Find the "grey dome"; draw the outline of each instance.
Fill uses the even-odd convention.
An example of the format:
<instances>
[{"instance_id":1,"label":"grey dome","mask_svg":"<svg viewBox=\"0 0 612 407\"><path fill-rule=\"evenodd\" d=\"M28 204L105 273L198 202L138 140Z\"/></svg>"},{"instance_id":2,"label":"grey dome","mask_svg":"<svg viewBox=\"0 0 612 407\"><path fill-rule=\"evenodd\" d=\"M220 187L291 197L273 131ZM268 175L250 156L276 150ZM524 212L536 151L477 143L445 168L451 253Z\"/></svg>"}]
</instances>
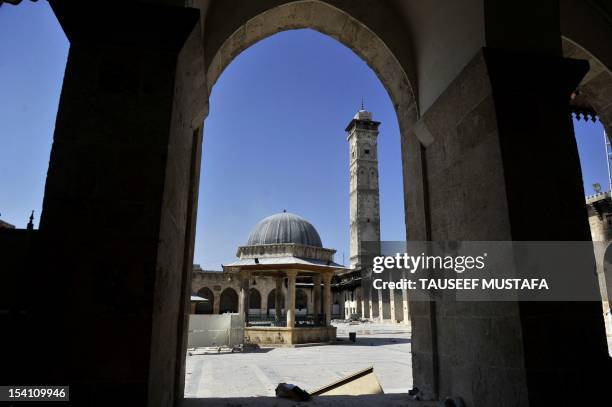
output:
<instances>
[{"instance_id":1,"label":"grey dome","mask_svg":"<svg viewBox=\"0 0 612 407\"><path fill-rule=\"evenodd\" d=\"M314 226L304 219L297 215L291 213L283 212L265 218L256 225L250 235L247 244L249 246L256 245L286 243L293 243L313 246L322 247L322 243L319 235Z\"/></svg>"}]
</instances>

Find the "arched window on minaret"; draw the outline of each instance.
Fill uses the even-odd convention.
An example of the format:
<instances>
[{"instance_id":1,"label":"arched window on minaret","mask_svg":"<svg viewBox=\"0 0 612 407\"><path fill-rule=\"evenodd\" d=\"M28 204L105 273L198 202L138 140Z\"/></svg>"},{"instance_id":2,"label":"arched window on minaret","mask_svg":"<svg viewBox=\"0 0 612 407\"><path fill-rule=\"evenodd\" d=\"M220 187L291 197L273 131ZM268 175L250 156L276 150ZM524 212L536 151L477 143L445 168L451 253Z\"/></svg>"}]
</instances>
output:
<instances>
[{"instance_id":1,"label":"arched window on minaret","mask_svg":"<svg viewBox=\"0 0 612 407\"><path fill-rule=\"evenodd\" d=\"M378 188L378 177L376 169L372 168L370 169L369 180L369 187L373 189Z\"/></svg>"}]
</instances>

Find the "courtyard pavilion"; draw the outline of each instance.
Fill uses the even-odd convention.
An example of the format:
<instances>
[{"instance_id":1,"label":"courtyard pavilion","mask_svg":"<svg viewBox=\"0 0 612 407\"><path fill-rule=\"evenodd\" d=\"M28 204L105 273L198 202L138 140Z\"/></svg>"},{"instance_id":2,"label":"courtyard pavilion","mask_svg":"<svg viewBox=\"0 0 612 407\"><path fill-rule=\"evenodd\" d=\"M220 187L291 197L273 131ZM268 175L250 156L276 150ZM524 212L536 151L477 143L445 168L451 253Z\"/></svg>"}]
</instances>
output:
<instances>
[{"instance_id":1,"label":"courtyard pavilion","mask_svg":"<svg viewBox=\"0 0 612 407\"><path fill-rule=\"evenodd\" d=\"M335 340L336 328L331 326L331 282L334 272L346 269L332 260L335 250L324 248L318 233L312 225L301 217L285 211L266 218L259 222L250 234L247 245L239 247L237 251L238 260L223 267L224 271L236 275L240 279L239 313L245 317L245 338L248 342L258 344L291 344L327 342ZM272 278L276 283L275 314L271 317L258 317L248 316L250 282L254 276ZM314 313L296 318L296 284L297 280L313 284ZM285 300L285 313L284 318L281 311L282 285L286 278L287 293Z\"/></svg>"}]
</instances>

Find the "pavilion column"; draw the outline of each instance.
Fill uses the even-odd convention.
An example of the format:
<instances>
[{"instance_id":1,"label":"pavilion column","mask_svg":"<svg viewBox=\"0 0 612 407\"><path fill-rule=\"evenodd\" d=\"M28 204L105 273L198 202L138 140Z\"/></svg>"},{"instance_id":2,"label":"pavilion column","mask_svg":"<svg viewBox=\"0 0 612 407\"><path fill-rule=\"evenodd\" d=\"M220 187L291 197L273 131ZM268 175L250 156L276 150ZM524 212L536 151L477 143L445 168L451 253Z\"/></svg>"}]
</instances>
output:
<instances>
[{"instance_id":1,"label":"pavilion column","mask_svg":"<svg viewBox=\"0 0 612 407\"><path fill-rule=\"evenodd\" d=\"M243 316L246 325L248 322L249 302L250 278L250 272L246 271L241 271L240 274L241 280L240 285L239 308L239 314Z\"/></svg>"},{"instance_id":2,"label":"pavilion column","mask_svg":"<svg viewBox=\"0 0 612 407\"><path fill-rule=\"evenodd\" d=\"M282 276L278 276L276 277L275 298L275 319L277 322L281 320L282 316L281 302L282 294L282 284L283 278Z\"/></svg>"},{"instance_id":3,"label":"pavilion column","mask_svg":"<svg viewBox=\"0 0 612 407\"><path fill-rule=\"evenodd\" d=\"M315 319L318 320L318 317L321 313L321 274L316 274L313 278L313 301L314 305L313 314L315 314Z\"/></svg>"},{"instance_id":4,"label":"pavilion column","mask_svg":"<svg viewBox=\"0 0 612 407\"><path fill-rule=\"evenodd\" d=\"M296 287L296 281L297 271L290 270L285 272L288 280L287 289L286 304L285 308L286 316L286 327L295 327L295 309Z\"/></svg>"},{"instance_id":5,"label":"pavilion column","mask_svg":"<svg viewBox=\"0 0 612 407\"><path fill-rule=\"evenodd\" d=\"M268 315L268 308L269 310L268 301L268 294L269 293L262 291L261 300L261 305L260 314L263 315Z\"/></svg>"},{"instance_id":6,"label":"pavilion column","mask_svg":"<svg viewBox=\"0 0 612 407\"><path fill-rule=\"evenodd\" d=\"M326 326L330 326L331 322L332 305L331 292L331 284L332 274L328 273L323 275L323 286L324 284L323 291L323 310L325 314L325 322Z\"/></svg>"}]
</instances>

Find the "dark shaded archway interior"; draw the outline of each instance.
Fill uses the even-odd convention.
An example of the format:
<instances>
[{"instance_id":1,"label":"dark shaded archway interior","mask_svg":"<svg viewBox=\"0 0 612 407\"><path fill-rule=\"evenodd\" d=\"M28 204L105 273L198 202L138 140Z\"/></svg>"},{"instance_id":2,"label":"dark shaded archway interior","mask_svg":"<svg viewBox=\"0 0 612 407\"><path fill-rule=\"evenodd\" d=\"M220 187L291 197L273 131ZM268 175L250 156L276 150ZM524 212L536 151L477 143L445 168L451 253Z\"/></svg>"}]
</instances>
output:
<instances>
[{"instance_id":1,"label":"dark shaded archway interior","mask_svg":"<svg viewBox=\"0 0 612 407\"><path fill-rule=\"evenodd\" d=\"M238 313L238 295L234 289L230 288L226 288L225 290L221 292L220 299L220 308L219 313Z\"/></svg>"},{"instance_id":2,"label":"dark shaded archway interior","mask_svg":"<svg viewBox=\"0 0 612 407\"><path fill-rule=\"evenodd\" d=\"M268 297L268 313L272 312L273 313L276 306L276 289L273 289L269 292ZM282 291L281 293L280 301L281 307L281 309L284 309L285 299L284 293Z\"/></svg>"},{"instance_id":3,"label":"dark shaded archway interior","mask_svg":"<svg viewBox=\"0 0 612 407\"><path fill-rule=\"evenodd\" d=\"M249 308L252 309L260 309L261 307L261 296L260 292L256 289L254 288L250 288L249 303Z\"/></svg>"},{"instance_id":4,"label":"dark shaded archway interior","mask_svg":"<svg viewBox=\"0 0 612 407\"><path fill-rule=\"evenodd\" d=\"M208 287L204 287L198 291L197 295L205 299L207 301L196 304L196 314L213 314L214 294Z\"/></svg>"},{"instance_id":5,"label":"dark shaded archway interior","mask_svg":"<svg viewBox=\"0 0 612 407\"><path fill-rule=\"evenodd\" d=\"M296 309L299 310L303 310L307 309L307 305L308 301L307 294L301 289L297 289L296 292Z\"/></svg>"}]
</instances>

